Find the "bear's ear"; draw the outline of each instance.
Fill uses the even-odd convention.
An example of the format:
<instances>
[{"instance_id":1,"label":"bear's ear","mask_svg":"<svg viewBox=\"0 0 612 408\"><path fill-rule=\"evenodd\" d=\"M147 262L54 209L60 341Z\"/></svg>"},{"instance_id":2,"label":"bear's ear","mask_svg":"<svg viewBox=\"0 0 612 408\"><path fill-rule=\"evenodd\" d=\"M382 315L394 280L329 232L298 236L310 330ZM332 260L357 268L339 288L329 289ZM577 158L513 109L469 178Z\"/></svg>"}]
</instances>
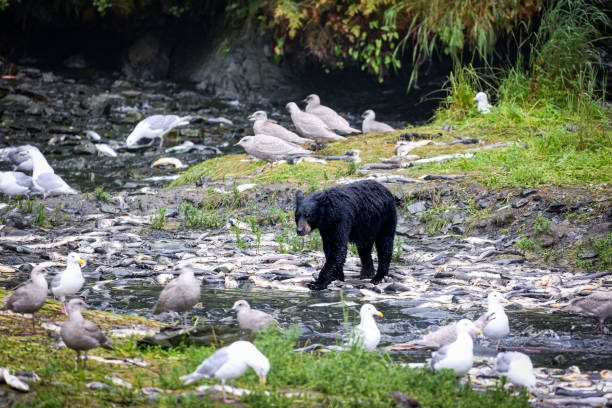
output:
<instances>
[{"instance_id":1,"label":"bear's ear","mask_svg":"<svg viewBox=\"0 0 612 408\"><path fill-rule=\"evenodd\" d=\"M300 206L304 198L303 192L300 190L299 189L296 193L296 206Z\"/></svg>"}]
</instances>

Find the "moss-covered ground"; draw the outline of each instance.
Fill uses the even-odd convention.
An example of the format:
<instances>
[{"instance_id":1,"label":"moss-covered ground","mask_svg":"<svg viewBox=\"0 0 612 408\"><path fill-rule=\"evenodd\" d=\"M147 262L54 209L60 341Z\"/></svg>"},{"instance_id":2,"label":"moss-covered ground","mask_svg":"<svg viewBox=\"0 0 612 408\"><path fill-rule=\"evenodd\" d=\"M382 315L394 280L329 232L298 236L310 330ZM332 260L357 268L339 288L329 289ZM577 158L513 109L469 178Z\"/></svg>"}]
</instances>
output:
<instances>
[{"instance_id":1,"label":"moss-covered ground","mask_svg":"<svg viewBox=\"0 0 612 408\"><path fill-rule=\"evenodd\" d=\"M137 346L137 337L113 338L114 349L94 349L89 354L107 358L138 359L148 363L146 367L130 364L111 364L89 359L87 369L75 368L75 352L58 345L58 335L48 329L34 336L22 336L21 317L4 311L0 315L0 366L8 366L12 372L34 372L41 380L30 384L31 391L27 393L12 391L5 385L0 385L0 400L5 406L53 407L166 406L223 406L219 395L197 395L193 393L200 384L214 384L216 381L200 381L185 387L178 378L194 370L200 362L214 351L215 347L179 347L170 349ZM266 385L259 385L257 375L251 370L236 381L236 386L254 391L237 402L252 407L343 406L389 407L394 405L391 392L400 391L420 402L423 407L528 407L526 395L513 396L500 386L483 393L473 390L469 384L461 385L451 373L437 373L405 367L401 362L393 361L386 353L366 353L356 349L348 352L312 353L298 353L293 351L297 337L295 330L290 329L283 333L272 331L259 335L254 343L270 360L271 366ZM161 323L145 319L98 311L86 311L85 317L97 323L107 332L116 327L159 327ZM64 319L58 302L49 299L39 314L45 320L60 323ZM93 382L107 383L113 389L91 389L86 385ZM159 393L154 400L149 400L143 389L155 389ZM131 384L131 388L112 383L112 375ZM0 290L0 298L8 293Z\"/></svg>"},{"instance_id":2,"label":"moss-covered ground","mask_svg":"<svg viewBox=\"0 0 612 408\"><path fill-rule=\"evenodd\" d=\"M359 167L365 163L380 163L379 158L387 158L395 155L396 142L402 139L401 133L412 132L431 135L435 142L447 142L455 140L454 136L476 138L487 144L516 141L516 145L475 152L474 157L456 159L441 163L422 164L407 168L385 171L409 177L417 177L427 174L480 174L479 180L488 186L499 187L555 186L599 188L612 182L612 162L608 159L612 149L612 143L606 119L584 121L579 115L569 114L561 115L548 111L548 107L527 109L514 105L505 105L495 109L486 116L473 111L460 118L442 113L429 125L404 129L391 134L374 134L351 136L347 140L328 144L326 148L320 151L319 155L341 155L349 149L359 149L362 163L355 165L342 161L330 161L326 164L303 162L293 165L286 163L269 168L258 174L254 174L266 163L259 161L245 161L247 155L241 154L224 156L207 160L188 169L172 185L192 183L203 177L215 179L249 179L257 183L290 182L316 186L323 182L345 176L366 175L367 171L360 171ZM461 152L481 145L454 144L450 145L428 145L417 148L411 152L423 158ZM454 129L450 131L442 131L442 125L451 125Z\"/></svg>"}]
</instances>

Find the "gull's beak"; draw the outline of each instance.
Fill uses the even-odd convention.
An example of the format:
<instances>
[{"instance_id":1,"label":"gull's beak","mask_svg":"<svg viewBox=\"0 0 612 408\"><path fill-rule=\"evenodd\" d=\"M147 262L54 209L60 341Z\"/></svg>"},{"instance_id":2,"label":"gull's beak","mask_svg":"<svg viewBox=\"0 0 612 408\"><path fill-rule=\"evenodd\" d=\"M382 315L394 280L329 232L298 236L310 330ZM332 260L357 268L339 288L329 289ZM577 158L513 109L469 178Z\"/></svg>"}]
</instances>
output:
<instances>
[{"instance_id":1,"label":"gull's beak","mask_svg":"<svg viewBox=\"0 0 612 408\"><path fill-rule=\"evenodd\" d=\"M481 329L477 329L476 333L479 335L482 335L483 333Z\"/></svg>"},{"instance_id":2,"label":"gull's beak","mask_svg":"<svg viewBox=\"0 0 612 408\"><path fill-rule=\"evenodd\" d=\"M85 263L82 259L78 259L78 263L83 266L85 265Z\"/></svg>"},{"instance_id":3,"label":"gull's beak","mask_svg":"<svg viewBox=\"0 0 612 408\"><path fill-rule=\"evenodd\" d=\"M255 115L250 115L248 118L249 121L253 121L256 120L254 116Z\"/></svg>"},{"instance_id":4,"label":"gull's beak","mask_svg":"<svg viewBox=\"0 0 612 408\"><path fill-rule=\"evenodd\" d=\"M378 312L377 314L379 317L383 317L383 313L382 312Z\"/></svg>"},{"instance_id":5,"label":"gull's beak","mask_svg":"<svg viewBox=\"0 0 612 408\"><path fill-rule=\"evenodd\" d=\"M504 299L506 305L510 304L510 301L506 299Z\"/></svg>"},{"instance_id":6,"label":"gull's beak","mask_svg":"<svg viewBox=\"0 0 612 408\"><path fill-rule=\"evenodd\" d=\"M240 146L240 142L237 143L232 146Z\"/></svg>"}]
</instances>

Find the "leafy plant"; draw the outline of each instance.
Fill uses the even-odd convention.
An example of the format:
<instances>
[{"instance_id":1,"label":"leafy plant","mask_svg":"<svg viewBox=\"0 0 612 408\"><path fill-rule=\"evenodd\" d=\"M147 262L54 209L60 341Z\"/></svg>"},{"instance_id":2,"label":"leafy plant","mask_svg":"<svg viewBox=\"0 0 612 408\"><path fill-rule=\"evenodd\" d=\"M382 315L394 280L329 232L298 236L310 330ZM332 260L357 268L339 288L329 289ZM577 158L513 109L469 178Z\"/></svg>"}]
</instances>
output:
<instances>
[{"instance_id":1,"label":"leafy plant","mask_svg":"<svg viewBox=\"0 0 612 408\"><path fill-rule=\"evenodd\" d=\"M235 225L232 225L231 228L235 235L236 242L236 246L241 249L246 249L247 245L246 241L242 238L242 230L239 226Z\"/></svg>"},{"instance_id":2,"label":"leafy plant","mask_svg":"<svg viewBox=\"0 0 612 408\"><path fill-rule=\"evenodd\" d=\"M547 218L544 217L540 214L538 214L534 221L534 230L536 234L537 235L542 234L551 235L551 226L552 222Z\"/></svg>"},{"instance_id":3,"label":"leafy plant","mask_svg":"<svg viewBox=\"0 0 612 408\"><path fill-rule=\"evenodd\" d=\"M535 244L532 240L525 236L522 236L519 240L515 242L514 246L518 249L524 254L535 249Z\"/></svg>"},{"instance_id":4,"label":"leafy plant","mask_svg":"<svg viewBox=\"0 0 612 408\"><path fill-rule=\"evenodd\" d=\"M94 189L94 196L99 200L106 202L108 202L110 198L110 194L109 193L104 191L104 187L103 186L99 186Z\"/></svg>"},{"instance_id":5,"label":"leafy plant","mask_svg":"<svg viewBox=\"0 0 612 408\"><path fill-rule=\"evenodd\" d=\"M397 262L401 261L402 251L402 247L403 241L401 237L396 236L394 242L392 260Z\"/></svg>"},{"instance_id":6,"label":"leafy plant","mask_svg":"<svg viewBox=\"0 0 612 408\"><path fill-rule=\"evenodd\" d=\"M50 225L50 223L46 215L45 207L43 203L39 203L36 208L36 216L35 221L36 225L42 226L46 226Z\"/></svg>"},{"instance_id":7,"label":"leafy plant","mask_svg":"<svg viewBox=\"0 0 612 408\"><path fill-rule=\"evenodd\" d=\"M167 210L167 209L163 207L158 209L158 214L157 214L150 216L150 226L152 229L156 229L160 230L164 228L165 226L165 217Z\"/></svg>"}]
</instances>

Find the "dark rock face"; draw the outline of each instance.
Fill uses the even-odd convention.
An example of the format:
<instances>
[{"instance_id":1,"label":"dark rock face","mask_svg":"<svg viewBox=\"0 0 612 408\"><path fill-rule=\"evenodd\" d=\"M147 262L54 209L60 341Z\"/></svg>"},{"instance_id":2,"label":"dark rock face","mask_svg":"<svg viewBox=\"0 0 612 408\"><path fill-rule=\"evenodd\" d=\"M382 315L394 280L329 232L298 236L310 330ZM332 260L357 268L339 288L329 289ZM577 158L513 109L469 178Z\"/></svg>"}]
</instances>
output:
<instances>
[{"instance_id":1,"label":"dark rock face","mask_svg":"<svg viewBox=\"0 0 612 408\"><path fill-rule=\"evenodd\" d=\"M272 52L263 37L253 28L246 28L232 40L228 41L223 37L219 37L207 47L201 44L196 49L192 44L178 53L177 62L181 68L175 67L173 74L174 79L196 82L198 89L203 90L224 98L240 98L245 102L286 101L289 96L299 92L291 82L291 73L289 69L276 63L273 58Z\"/></svg>"},{"instance_id":2,"label":"dark rock face","mask_svg":"<svg viewBox=\"0 0 612 408\"><path fill-rule=\"evenodd\" d=\"M167 77L169 72L170 60L170 47L162 42L158 35L149 33L137 39L130 47L127 52L127 56L124 62L122 69L123 73L130 79L153 80Z\"/></svg>"}]
</instances>

